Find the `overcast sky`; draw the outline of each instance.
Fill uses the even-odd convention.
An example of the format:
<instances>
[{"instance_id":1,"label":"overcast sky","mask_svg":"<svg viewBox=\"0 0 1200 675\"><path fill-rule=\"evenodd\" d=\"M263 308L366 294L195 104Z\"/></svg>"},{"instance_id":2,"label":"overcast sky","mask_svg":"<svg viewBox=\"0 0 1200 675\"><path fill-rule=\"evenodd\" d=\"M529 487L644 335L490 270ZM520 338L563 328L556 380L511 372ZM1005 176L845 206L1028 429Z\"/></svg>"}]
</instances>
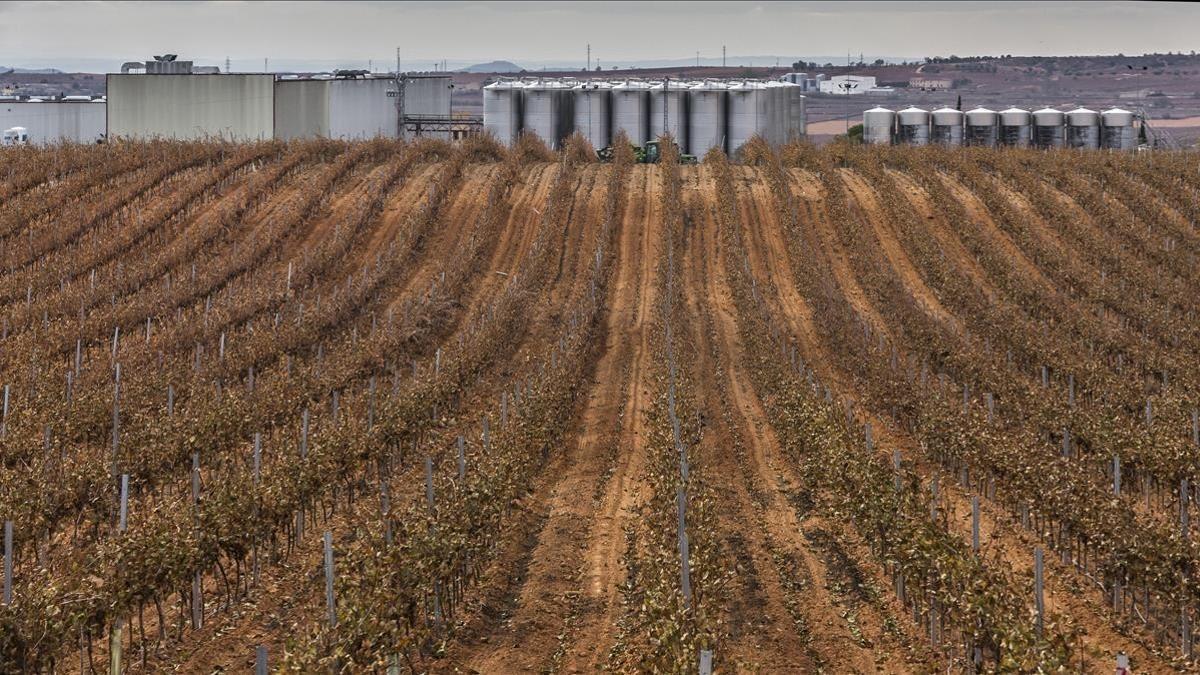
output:
<instances>
[{"instance_id":1,"label":"overcast sky","mask_svg":"<svg viewBox=\"0 0 1200 675\"><path fill-rule=\"evenodd\" d=\"M364 65L371 58L380 69L394 66L397 45L407 67L447 58L453 64L505 59L524 65L584 63L587 42L604 65L641 60L720 56L722 44L733 55L817 56L843 54L902 57L959 54L1064 55L1188 51L1200 44L1200 6L1187 3L1108 2L932 2L793 2L598 2L89 2L0 2L0 65L27 67L68 67L73 63L118 64L170 51L212 65L230 56L237 69L260 68L265 56L278 63L305 61Z\"/></svg>"}]
</instances>

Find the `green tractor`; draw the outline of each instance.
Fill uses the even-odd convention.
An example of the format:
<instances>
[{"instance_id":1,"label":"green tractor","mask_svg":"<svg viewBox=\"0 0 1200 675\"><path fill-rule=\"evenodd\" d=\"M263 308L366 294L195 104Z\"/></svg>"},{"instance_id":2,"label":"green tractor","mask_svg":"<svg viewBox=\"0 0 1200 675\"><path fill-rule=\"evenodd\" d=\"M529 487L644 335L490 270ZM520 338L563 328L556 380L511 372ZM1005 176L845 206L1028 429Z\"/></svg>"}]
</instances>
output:
<instances>
[{"instance_id":1,"label":"green tractor","mask_svg":"<svg viewBox=\"0 0 1200 675\"><path fill-rule=\"evenodd\" d=\"M661 158L660 141L650 141L643 146L631 145L635 163L644 164L654 164L659 162ZM612 146L608 146L597 151L598 159L602 162L612 162L615 153ZM698 164L696 156L681 153L679 156L681 164Z\"/></svg>"}]
</instances>

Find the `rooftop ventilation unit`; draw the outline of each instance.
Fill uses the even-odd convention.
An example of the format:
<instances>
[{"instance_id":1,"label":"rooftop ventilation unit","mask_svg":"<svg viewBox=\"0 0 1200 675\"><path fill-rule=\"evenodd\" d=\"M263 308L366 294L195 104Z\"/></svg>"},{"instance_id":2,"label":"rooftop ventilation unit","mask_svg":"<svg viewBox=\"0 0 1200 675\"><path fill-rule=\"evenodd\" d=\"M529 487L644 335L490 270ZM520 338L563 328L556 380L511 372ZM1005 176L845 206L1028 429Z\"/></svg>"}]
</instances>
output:
<instances>
[{"instance_id":1,"label":"rooftop ventilation unit","mask_svg":"<svg viewBox=\"0 0 1200 675\"><path fill-rule=\"evenodd\" d=\"M181 61L177 60L177 55L173 54L166 54L159 56L154 56L152 61L145 61L145 70L146 74L191 74L193 61Z\"/></svg>"}]
</instances>

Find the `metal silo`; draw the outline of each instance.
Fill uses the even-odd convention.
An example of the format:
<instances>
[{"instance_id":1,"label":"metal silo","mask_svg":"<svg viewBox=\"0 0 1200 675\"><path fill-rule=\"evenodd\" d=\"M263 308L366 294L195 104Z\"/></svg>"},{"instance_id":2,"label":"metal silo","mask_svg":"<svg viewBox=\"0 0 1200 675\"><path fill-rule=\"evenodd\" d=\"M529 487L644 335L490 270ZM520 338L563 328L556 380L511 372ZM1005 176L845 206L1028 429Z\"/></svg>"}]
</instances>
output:
<instances>
[{"instance_id":1,"label":"metal silo","mask_svg":"<svg viewBox=\"0 0 1200 675\"><path fill-rule=\"evenodd\" d=\"M1014 107L999 113L1000 123L1000 141L1004 146L1025 148L1030 145L1031 133L1031 115L1029 111Z\"/></svg>"},{"instance_id":2,"label":"metal silo","mask_svg":"<svg viewBox=\"0 0 1200 675\"><path fill-rule=\"evenodd\" d=\"M755 81L743 81L730 84L728 103L728 132L729 136L728 147L730 154L736 153L743 145L756 135L765 135L764 125L767 117L767 91L763 83Z\"/></svg>"},{"instance_id":3,"label":"metal silo","mask_svg":"<svg viewBox=\"0 0 1200 675\"><path fill-rule=\"evenodd\" d=\"M996 145L999 133L998 114L994 111L980 106L965 113L965 143L970 146L980 146L991 147Z\"/></svg>"},{"instance_id":4,"label":"metal silo","mask_svg":"<svg viewBox=\"0 0 1200 675\"><path fill-rule=\"evenodd\" d=\"M795 85L784 88L787 98L787 117L785 123L783 142L789 142L804 137L806 133L806 99L803 93L803 87Z\"/></svg>"},{"instance_id":5,"label":"metal silo","mask_svg":"<svg viewBox=\"0 0 1200 675\"><path fill-rule=\"evenodd\" d=\"M524 130L536 134L552 149L560 148L564 139L573 131L573 94L567 82L551 80L541 80L524 85L523 104L524 108L523 125Z\"/></svg>"},{"instance_id":6,"label":"metal silo","mask_svg":"<svg viewBox=\"0 0 1200 675\"><path fill-rule=\"evenodd\" d=\"M898 128L897 142L918 146L928 145L929 140L929 129L930 113L922 108L910 107L897 112Z\"/></svg>"},{"instance_id":7,"label":"metal silo","mask_svg":"<svg viewBox=\"0 0 1200 675\"><path fill-rule=\"evenodd\" d=\"M1108 149L1121 150L1132 150L1137 148L1137 137L1134 127L1135 116L1132 112L1118 108L1112 108L1101 113L1101 147Z\"/></svg>"},{"instance_id":8,"label":"metal silo","mask_svg":"<svg viewBox=\"0 0 1200 675\"><path fill-rule=\"evenodd\" d=\"M727 93L728 87L724 82L707 81L695 84L689 89L690 133L690 153L700 157L714 147L724 150L728 132L726 127L727 113Z\"/></svg>"},{"instance_id":9,"label":"metal silo","mask_svg":"<svg viewBox=\"0 0 1200 675\"><path fill-rule=\"evenodd\" d=\"M944 107L931 112L931 141L936 144L958 146L963 144L963 127L964 115L961 110Z\"/></svg>"},{"instance_id":10,"label":"metal silo","mask_svg":"<svg viewBox=\"0 0 1200 675\"><path fill-rule=\"evenodd\" d=\"M521 131L521 82L495 82L484 87L484 129L504 145L513 145Z\"/></svg>"},{"instance_id":11,"label":"metal silo","mask_svg":"<svg viewBox=\"0 0 1200 675\"><path fill-rule=\"evenodd\" d=\"M612 133L614 138L619 131L624 131L630 143L641 146L650 139L650 123L649 84L639 81L627 81L614 86L612 90Z\"/></svg>"},{"instance_id":12,"label":"metal silo","mask_svg":"<svg viewBox=\"0 0 1200 675\"><path fill-rule=\"evenodd\" d=\"M578 84L573 88L574 98L574 129L590 142L594 148L599 149L611 145L611 112L610 105L612 84L600 81L585 81Z\"/></svg>"},{"instance_id":13,"label":"metal silo","mask_svg":"<svg viewBox=\"0 0 1200 675\"><path fill-rule=\"evenodd\" d=\"M1064 115L1061 111L1051 108L1045 108L1032 113L1033 123L1033 144L1039 148L1061 148L1064 144Z\"/></svg>"},{"instance_id":14,"label":"metal silo","mask_svg":"<svg viewBox=\"0 0 1200 675\"><path fill-rule=\"evenodd\" d=\"M654 83L650 88L650 131L652 140L668 133L675 139L682 151L686 152L688 147L688 113L687 109L688 99L687 93L693 83L667 80Z\"/></svg>"},{"instance_id":15,"label":"metal silo","mask_svg":"<svg viewBox=\"0 0 1200 675\"><path fill-rule=\"evenodd\" d=\"M768 117L764 136L772 146L778 146L803 135L804 100L801 87L793 83L780 81L769 81L765 83L768 96Z\"/></svg>"},{"instance_id":16,"label":"metal silo","mask_svg":"<svg viewBox=\"0 0 1200 675\"><path fill-rule=\"evenodd\" d=\"M896 113L888 108L876 107L863 112L864 142L873 145L892 145L896 122Z\"/></svg>"},{"instance_id":17,"label":"metal silo","mask_svg":"<svg viewBox=\"0 0 1200 675\"><path fill-rule=\"evenodd\" d=\"M1068 147L1080 149L1096 149L1100 147L1100 115L1095 111L1081 107L1066 113L1066 142Z\"/></svg>"}]
</instances>

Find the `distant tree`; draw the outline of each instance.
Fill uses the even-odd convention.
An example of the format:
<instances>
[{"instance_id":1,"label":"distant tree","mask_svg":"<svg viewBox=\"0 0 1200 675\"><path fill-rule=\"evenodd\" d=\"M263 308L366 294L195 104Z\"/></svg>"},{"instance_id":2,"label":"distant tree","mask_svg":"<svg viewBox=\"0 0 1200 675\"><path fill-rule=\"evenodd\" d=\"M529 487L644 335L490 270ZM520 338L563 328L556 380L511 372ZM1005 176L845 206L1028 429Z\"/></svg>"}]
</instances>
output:
<instances>
[{"instance_id":1,"label":"distant tree","mask_svg":"<svg viewBox=\"0 0 1200 675\"><path fill-rule=\"evenodd\" d=\"M956 109L961 111L962 109L962 98L960 93L957 97Z\"/></svg>"},{"instance_id":2,"label":"distant tree","mask_svg":"<svg viewBox=\"0 0 1200 675\"><path fill-rule=\"evenodd\" d=\"M862 123L856 124L850 127L845 135L846 141L852 144L863 144L864 127Z\"/></svg>"},{"instance_id":3,"label":"distant tree","mask_svg":"<svg viewBox=\"0 0 1200 675\"><path fill-rule=\"evenodd\" d=\"M875 60L873 65L877 66L877 67L886 65L884 59L880 58Z\"/></svg>"}]
</instances>

